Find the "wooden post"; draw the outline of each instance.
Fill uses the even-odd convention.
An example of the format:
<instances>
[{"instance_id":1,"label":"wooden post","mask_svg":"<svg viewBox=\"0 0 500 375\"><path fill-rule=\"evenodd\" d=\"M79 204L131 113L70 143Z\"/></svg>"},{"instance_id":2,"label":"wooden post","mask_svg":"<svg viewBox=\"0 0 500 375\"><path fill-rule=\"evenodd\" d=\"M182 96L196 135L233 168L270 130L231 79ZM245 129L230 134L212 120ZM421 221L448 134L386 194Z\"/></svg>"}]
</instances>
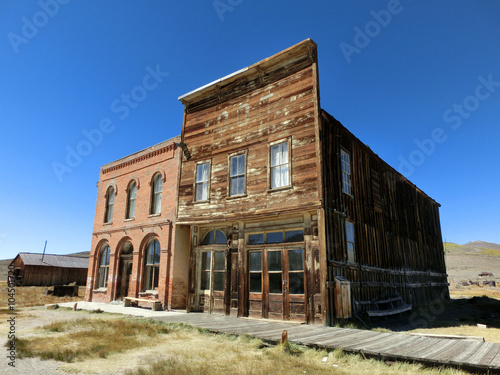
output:
<instances>
[{"instance_id":1,"label":"wooden post","mask_svg":"<svg viewBox=\"0 0 500 375\"><path fill-rule=\"evenodd\" d=\"M284 344L288 342L288 337L287 330L283 330L282 334L281 343Z\"/></svg>"}]
</instances>

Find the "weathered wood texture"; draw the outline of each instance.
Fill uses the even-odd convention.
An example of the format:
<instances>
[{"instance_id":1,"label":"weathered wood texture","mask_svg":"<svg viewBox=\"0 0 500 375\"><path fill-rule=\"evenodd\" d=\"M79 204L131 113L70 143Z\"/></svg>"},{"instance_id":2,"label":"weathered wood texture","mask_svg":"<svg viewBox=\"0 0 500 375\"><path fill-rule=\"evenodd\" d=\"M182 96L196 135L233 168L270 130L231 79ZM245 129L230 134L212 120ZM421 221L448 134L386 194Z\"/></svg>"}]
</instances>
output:
<instances>
[{"instance_id":1,"label":"weathered wood texture","mask_svg":"<svg viewBox=\"0 0 500 375\"><path fill-rule=\"evenodd\" d=\"M350 280L353 298L359 301L368 301L385 296L401 295L406 303L414 305L423 305L440 298L447 298L448 290L439 216L438 204L383 161L374 153L331 116L322 112L322 143L324 158L325 201L326 231L329 280L333 280L335 276L343 276ZM340 160L341 149L351 156L351 177L352 191L350 195L342 192L342 174ZM346 219L355 225L355 262L348 262L346 251L345 224Z\"/></svg>"},{"instance_id":2,"label":"weathered wood texture","mask_svg":"<svg viewBox=\"0 0 500 375\"><path fill-rule=\"evenodd\" d=\"M86 285L87 269L64 268L60 267L34 266L20 264L20 265L15 264L16 267L19 267L20 284L23 286L49 286L69 284L70 283L75 282L79 285Z\"/></svg>"},{"instance_id":3,"label":"weathered wood texture","mask_svg":"<svg viewBox=\"0 0 500 375\"><path fill-rule=\"evenodd\" d=\"M288 65L265 72L254 78L250 77L248 82L239 82L231 85L237 93L236 87L243 86L251 91L237 97L194 112L193 108L187 106L183 131L183 139L192 155L190 160L183 160L179 188L178 222L214 221L316 207L320 206L318 183L315 122L317 118L318 106L316 95L317 89L314 72L316 67L312 60L301 60L299 65ZM269 148L271 142L288 139L291 143L291 188L284 190L270 191ZM247 176L245 196L234 199L228 198L229 155L241 151L246 152L246 166ZM210 179L209 202L197 203L194 198L196 164L202 161L210 161Z\"/></svg>"}]
</instances>

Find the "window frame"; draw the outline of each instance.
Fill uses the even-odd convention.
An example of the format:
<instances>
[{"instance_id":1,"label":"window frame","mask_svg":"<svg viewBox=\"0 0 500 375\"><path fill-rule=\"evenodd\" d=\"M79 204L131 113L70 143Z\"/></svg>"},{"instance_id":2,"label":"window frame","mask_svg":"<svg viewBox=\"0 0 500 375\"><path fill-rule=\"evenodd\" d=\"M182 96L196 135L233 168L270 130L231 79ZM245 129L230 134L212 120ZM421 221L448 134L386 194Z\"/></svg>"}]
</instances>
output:
<instances>
[{"instance_id":1,"label":"window frame","mask_svg":"<svg viewBox=\"0 0 500 375\"><path fill-rule=\"evenodd\" d=\"M253 232L247 232L245 235L245 246L269 246L278 245L282 246L284 244L289 245L287 244L301 243L305 241L305 238L302 239L302 241L286 241L286 234L290 232L298 231L302 231L302 236L304 237L304 228L292 227L294 228L288 228L276 230L259 231ZM268 242L268 233L279 233L282 232L282 237L283 241L279 242ZM262 233L264 236L264 242L260 243L249 243L249 239L251 235L261 235Z\"/></svg>"},{"instance_id":2,"label":"window frame","mask_svg":"<svg viewBox=\"0 0 500 375\"><path fill-rule=\"evenodd\" d=\"M138 186L137 181L133 180L129 183L127 190L127 200L126 215L125 219L130 220L135 218L135 210L137 199L137 194ZM132 192L133 192L132 188L136 189L135 190L135 195L136 196L132 197ZM133 208L132 212L131 214L131 208Z\"/></svg>"},{"instance_id":3,"label":"window frame","mask_svg":"<svg viewBox=\"0 0 500 375\"><path fill-rule=\"evenodd\" d=\"M114 186L109 186L106 191L106 203L104 217L104 223L107 224L111 224L113 221L113 215L114 201L116 197L116 190ZM112 193L112 199L111 197L110 193L111 195Z\"/></svg>"},{"instance_id":4,"label":"window frame","mask_svg":"<svg viewBox=\"0 0 500 375\"><path fill-rule=\"evenodd\" d=\"M195 174L194 182L193 199L195 203L205 203L210 201L210 196L211 174L211 160L204 160L206 161L201 161L196 163L195 166L195 171L194 176ZM206 164L208 164L208 168L207 179L206 181L198 181L198 166L201 166ZM206 199L198 199L197 194L198 183L199 184L206 184Z\"/></svg>"},{"instance_id":5,"label":"window frame","mask_svg":"<svg viewBox=\"0 0 500 375\"><path fill-rule=\"evenodd\" d=\"M156 237L147 242L144 252L144 271L143 292L157 292L159 287L159 275L161 259L161 246L159 241ZM151 246L153 251L153 263L148 263L148 257ZM155 243L159 244L158 245L158 263L155 263L156 248ZM158 283L155 287L155 276L157 276Z\"/></svg>"},{"instance_id":6,"label":"window frame","mask_svg":"<svg viewBox=\"0 0 500 375\"><path fill-rule=\"evenodd\" d=\"M356 255L355 248L356 250L355 233L355 224L352 222L346 219L345 224L345 229L346 251L346 256L347 262L350 262L355 263L356 261ZM350 244L352 245L352 249L350 248Z\"/></svg>"},{"instance_id":7,"label":"window frame","mask_svg":"<svg viewBox=\"0 0 500 375\"><path fill-rule=\"evenodd\" d=\"M353 196L352 191L352 158L350 153L346 150L342 148L340 153L341 175L341 187L342 193L346 194L352 197ZM349 159L346 163L344 156L345 156ZM345 168L346 164L348 168L348 172ZM343 188L347 185L347 191Z\"/></svg>"},{"instance_id":8,"label":"window frame","mask_svg":"<svg viewBox=\"0 0 500 375\"><path fill-rule=\"evenodd\" d=\"M109 269L111 249L108 243L102 245L99 252L98 265L99 265L98 269L98 273L97 284L98 289L107 289L108 280L109 276ZM104 261L105 264L103 264L103 259L106 254L106 258Z\"/></svg>"},{"instance_id":9,"label":"window frame","mask_svg":"<svg viewBox=\"0 0 500 375\"><path fill-rule=\"evenodd\" d=\"M239 152L228 155L228 168L227 191L227 199L232 199L242 197L247 195L247 163L248 157L247 159L248 150L244 150ZM244 159L244 169L243 174L238 174L234 176L231 175L231 161L235 158L241 157L242 155ZM231 194L231 191L233 178L241 177L243 175L243 192L241 193Z\"/></svg>"},{"instance_id":10,"label":"window frame","mask_svg":"<svg viewBox=\"0 0 500 375\"><path fill-rule=\"evenodd\" d=\"M150 215L157 215L161 214L161 205L163 185L164 179L162 173L158 172L153 177L151 181L151 196ZM159 191L157 191L158 181L161 186Z\"/></svg>"},{"instance_id":11,"label":"window frame","mask_svg":"<svg viewBox=\"0 0 500 375\"><path fill-rule=\"evenodd\" d=\"M293 186L292 169L292 137L287 137L287 138L268 143L268 192L271 192L283 190L291 188ZM288 160L286 164L288 168L288 184L273 187L273 168L280 167L280 168L285 165L284 163L274 166L272 166L272 148L279 145L287 143L287 148Z\"/></svg>"}]
</instances>

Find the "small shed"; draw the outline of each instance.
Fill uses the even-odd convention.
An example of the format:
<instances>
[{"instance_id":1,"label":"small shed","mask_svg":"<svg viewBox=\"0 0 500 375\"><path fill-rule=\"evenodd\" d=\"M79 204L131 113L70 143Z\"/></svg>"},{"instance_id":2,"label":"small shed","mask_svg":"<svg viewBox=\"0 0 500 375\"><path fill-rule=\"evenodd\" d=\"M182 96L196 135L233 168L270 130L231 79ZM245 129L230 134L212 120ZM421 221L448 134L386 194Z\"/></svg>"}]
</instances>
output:
<instances>
[{"instance_id":1,"label":"small shed","mask_svg":"<svg viewBox=\"0 0 500 375\"><path fill-rule=\"evenodd\" d=\"M77 285L86 285L86 280L89 260L88 257L33 253L27 253L23 252L18 254L14 260L10 263L9 268L13 270L17 285L30 286L43 286L62 285L76 282Z\"/></svg>"}]
</instances>

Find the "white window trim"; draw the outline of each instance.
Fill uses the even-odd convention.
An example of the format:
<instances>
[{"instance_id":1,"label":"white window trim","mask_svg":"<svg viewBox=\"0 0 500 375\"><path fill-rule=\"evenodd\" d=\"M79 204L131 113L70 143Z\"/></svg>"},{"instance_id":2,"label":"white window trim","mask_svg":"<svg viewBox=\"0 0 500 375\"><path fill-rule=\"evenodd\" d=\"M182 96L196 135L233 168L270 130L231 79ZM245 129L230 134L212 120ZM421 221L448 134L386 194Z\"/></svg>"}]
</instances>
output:
<instances>
[{"instance_id":1,"label":"white window trim","mask_svg":"<svg viewBox=\"0 0 500 375\"><path fill-rule=\"evenodd\" d=\"M233 199L247 196L247 181L248 175L247 171L248 163L248 149L234 153L228 155L228 171L227 188L227 192L226 199ZM231 195L231 178L232 180L231 171L231 159L240 155L244 155L245 159L244 164L244 184L243 193L239 194Z\"/></svg>"},{"instance_id":2,"label":"white window trim","mask_svg":"<svg viewBox=\"0 0 500 375\"><path fill-rule=\"evenodd\" d=\"M268 182L267 184L268 188L267 192L273 192L280 191L292 188L293 186L292 160L292 159L292 136L274 141L268 143L268 169L267 176ZM286 142L288 143L288 168L289 178L288 185L281 186L272 188L272 181L271 152L271 147Z\"/></svg>"},{"instance_id":3,"label":"white window trim","mask_svg":"<svg viewBox=\"0 0 500 375\"><path fill-rule=\"evenodd\" d=\"M212 163L210 158L209 160L205 160L197 162L196 161L194 173L193 194L193 200L195 204L203 203L207 203L210 202L211 177L212 167ZM203 200L198 200L196 199L197 187L198 182L197 181L197 170L199 165L205 164L208 163L208 170L207 191L207 199Z\"/></svg>"}]
</instances>

